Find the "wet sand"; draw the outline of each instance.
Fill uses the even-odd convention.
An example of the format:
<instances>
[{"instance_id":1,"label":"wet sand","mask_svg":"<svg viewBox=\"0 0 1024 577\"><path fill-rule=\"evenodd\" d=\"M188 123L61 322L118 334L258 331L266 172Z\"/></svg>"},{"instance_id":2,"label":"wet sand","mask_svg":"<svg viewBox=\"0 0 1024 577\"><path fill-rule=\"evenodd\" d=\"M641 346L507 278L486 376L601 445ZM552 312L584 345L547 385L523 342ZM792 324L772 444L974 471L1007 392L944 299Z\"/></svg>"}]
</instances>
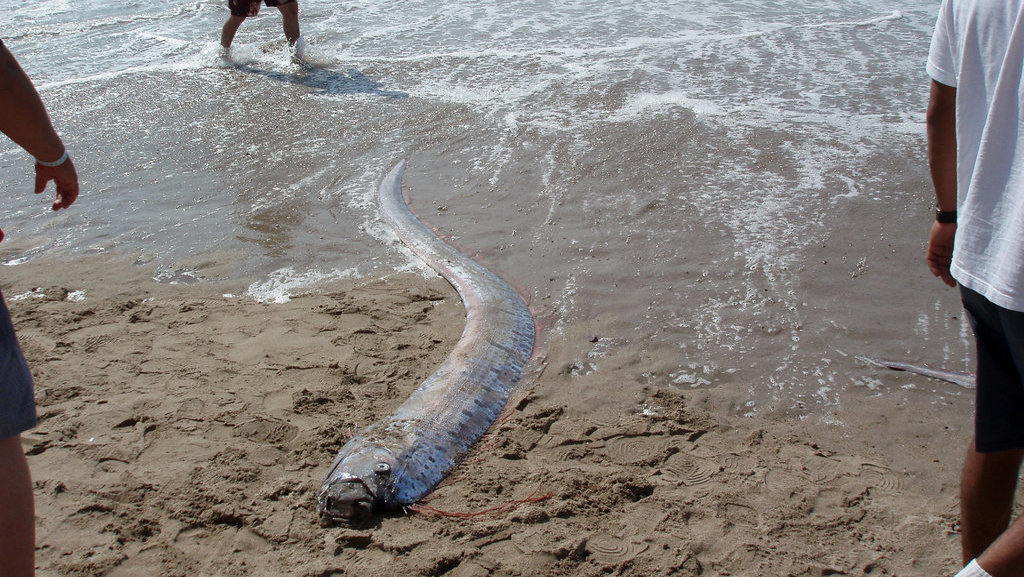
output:
<instances>
[{"instance_id":1,"label":"wet sand","mask_svg":"<svg viewBox=\"0 0 1024 577\"><path fill-rule=\"evenodd\" d=\"M462 332L463 310L456 293L441 280L406 274L332 284L283 304L257 303L238 295L245 287L156 284L147 268L92 257L61 263L34 261L3 269L3 289L36 379L40 426L23 437L35 481L38 536L37 569L42 576L287 575L453 575L937 575L957 569L957 479L966 420L951 420L956 403L936 403L920 377L875 372L879 379L907 383L908 397L877 396L848 410L842 427L777 418L735 416L724 396L670 386L616 387L600 373L580 374L580 364L551 339L502 418L457 470L420 507L386 516L367 528L322 528L316 519L314 495L335 453L354 429L388 413L441 361ZM603 391L599 404L587 390Z\"/></svg>"}]
</instances>

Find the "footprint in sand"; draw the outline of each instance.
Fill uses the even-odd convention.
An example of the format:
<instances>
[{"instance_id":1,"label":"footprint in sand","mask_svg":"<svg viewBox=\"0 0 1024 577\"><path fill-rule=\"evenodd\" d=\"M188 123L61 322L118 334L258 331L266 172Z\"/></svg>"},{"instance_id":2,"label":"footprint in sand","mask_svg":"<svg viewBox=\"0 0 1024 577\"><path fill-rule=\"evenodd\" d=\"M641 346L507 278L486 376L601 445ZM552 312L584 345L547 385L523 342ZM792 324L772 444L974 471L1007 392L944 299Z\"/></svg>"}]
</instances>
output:
<instances>
[{"instance_id":1,"label":"footprint in sand","mask_svg":"<svg viewBox=\"0 0 1024 577\"><path fill-rule=\"evenodd\" d=\"M861 478L871 483L872 486L891 491L901 491L904 487L903 477L898 475L890 469L884 466L872 463L863 463L860 468L859 475Z\"/></svg>"},{"instance_id":2,"label":"footprint in sand","mask_svg":"<svg viewBox=\"0 0 1024 577\"><path fill-rule=\"evenodd\" d=\"M244 422L239 424L234 427L235 434L246 438L252 441L266 444L277 445L288 442L298 434L298 428L286 422L256 415Z\"/></svg>"},{"instance_id":3,"label":"footprint in sand","mask_svg":"<svg viewBox=\"0 0 1024 577\"><path fill-rule=\"evenodd\" d=\"M648 549L649 545L645 543L629 541L604 532L592 535L586 542L586 550L594 561L607 565L620 565L633 559Z\"/></svg>"},{"instance_id":4,"label":"footprint in sand","mask_svg":"<svg viewBox=\"0 0 1024 577\"><path fill-rule=\"evenodd\" d=\"M670 455L678 450L679 441L670 437L644 436L619 436L608 440L601 452L606 458L617 464L626 465L648 464L655 465L665 461Z\"/></svg>"},{"instance_id":5,"label":"footprint in sand","mask_svg":"<svg viewBox=\"0 0 1024 577\"><path fill-rule=\"evenodd\" d=\"M694 486L706 484L720 471L721 467L717 464L707 460L695 458L688 455L673 455L662 468L668 477L672 478L686 486Z\"/></svg>"}]
</instances>

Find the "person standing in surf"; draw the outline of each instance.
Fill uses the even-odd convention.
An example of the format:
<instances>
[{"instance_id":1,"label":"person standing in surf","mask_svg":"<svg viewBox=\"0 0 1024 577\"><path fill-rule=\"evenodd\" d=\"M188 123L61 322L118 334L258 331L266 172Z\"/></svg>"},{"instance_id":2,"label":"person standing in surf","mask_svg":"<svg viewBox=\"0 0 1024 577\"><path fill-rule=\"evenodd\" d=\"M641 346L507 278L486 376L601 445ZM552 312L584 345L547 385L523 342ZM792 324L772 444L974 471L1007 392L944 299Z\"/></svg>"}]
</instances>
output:
<instances>
[{"instance_id":1,"label":"person standing in surf","mask_svg":"<svg viewBox=\"0 0 1024 577\"><path fill-rule=\"evenodd\" d=\"M260 0L228 0L230 14L222 29L221 44L225 49L230 48L237 31L246 18L257 16L260 6ZM276 7L281 12L284 32L290 46L295 46L300 40L300 29L298 15L299 11L298 0L263 0L268 7Z\"/></svg>"},{"instance_id":2,"label":"person standing in surf","mask_svg":"<svg viewBox=\"0 0 1024 577\"><path fill-rule=\"evenodd\" d=\"M0 293L0 525L3 529L0 539L0 574L12 577L28 577L34 575L35 520L33 488L28 464L21 441L21 434L37 425L32 375L18 344L8 310ZM0 130L35 158L35 193L41 193L52 179L56 186L56 199L52 205L53 211L68 207L78 198L79 186L76 170L62 141L54 129L44 105L31 81L4 44L0 40Z\"/></svg>"},{"instance_id":3,"label":"person standing in surf","mask_svg":"<svg viewBox=\"0 0 1024 577\"><path fill-rule=\"evenodd\" d=\"M1024 132L1024 90L1024 0L942 0L926 67L932 80L927 115L928 160L937 201L936 219L930 233L926 258L931 272L952 287L958 284L977 347L977 381L974 434L962 470L960 497L962 559L965 566L955 577L1016 577L1024 574L1024 516L1012 521L1017 482L1024 456Z\"/></svg>"}]
</instances>

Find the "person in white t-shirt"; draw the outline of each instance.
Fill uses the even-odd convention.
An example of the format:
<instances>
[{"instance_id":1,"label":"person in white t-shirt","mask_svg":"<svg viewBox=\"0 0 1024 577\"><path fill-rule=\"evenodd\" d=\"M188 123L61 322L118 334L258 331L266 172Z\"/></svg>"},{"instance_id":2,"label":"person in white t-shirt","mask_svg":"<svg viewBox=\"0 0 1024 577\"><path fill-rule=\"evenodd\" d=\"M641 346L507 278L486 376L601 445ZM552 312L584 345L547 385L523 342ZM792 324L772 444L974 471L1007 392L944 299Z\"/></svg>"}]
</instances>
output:
<instances>
[{"instance_id":1,"label":"person in white t-shirt","mask_svg":"<svg viewBox=\"0 0 1024 577\"><path fill-rule=\"evenodd\" d=\"M1024 0L942 0L926 68L932 80L927 116L928 159L937 200L936 220L929 236L927 260L931 272L950 286L959 285L964 306L974 332L977 349L977 384L974 437L967 451L961 479L961 542L964 567L956 577L1016 577L1024 575L1024 517L1011 523L1018 476L1024 459Z\"/></svg>"}]
</instances>

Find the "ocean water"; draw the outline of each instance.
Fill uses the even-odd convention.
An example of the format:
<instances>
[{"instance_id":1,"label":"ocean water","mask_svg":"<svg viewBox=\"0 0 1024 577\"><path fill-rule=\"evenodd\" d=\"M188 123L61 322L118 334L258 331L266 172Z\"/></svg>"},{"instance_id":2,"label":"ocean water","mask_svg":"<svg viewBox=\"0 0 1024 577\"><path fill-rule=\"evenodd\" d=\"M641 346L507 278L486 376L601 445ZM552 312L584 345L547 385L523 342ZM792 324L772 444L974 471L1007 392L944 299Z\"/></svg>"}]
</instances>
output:
<instances>
[{"instance_id":1,"label":"ocean water","mask_svg":"<svg viewBox=\"0 0 1024 577\"><path fill-rule=\"evenodd\" d=\"M339 2L301 0L302 59L288 51L276 9L266 7L243 25L229 55L218 47L227 1L97 3L80 0L14 0L0 18L0 35L35 82L79 168L83 193L73 209L55 214L29 191L31 162L16 145L0 141L1 225L18 251L8 266L47 254L107 254L155 267L160 281L193 284L226 279L240 282L252 298L278 302L337 278L362 278L421 268L392 241L374 202L378 182L399 159L409 159L406 182L410 202L427 223L522 290L544 325L543 341L550 368L599 399L601 387L650 385L728 391L738 415L771 412L839 421L844 403L914 385L892 382L856 359L863 354L970 370L972 345L954 294L929 276L922 257L933 204L924 155L925 59L938 2L863 0L800 2L763 0L442 2L370 0ZM962 395L953 386L936 385L935 399Z\"/></svg>"}]
</instances>

